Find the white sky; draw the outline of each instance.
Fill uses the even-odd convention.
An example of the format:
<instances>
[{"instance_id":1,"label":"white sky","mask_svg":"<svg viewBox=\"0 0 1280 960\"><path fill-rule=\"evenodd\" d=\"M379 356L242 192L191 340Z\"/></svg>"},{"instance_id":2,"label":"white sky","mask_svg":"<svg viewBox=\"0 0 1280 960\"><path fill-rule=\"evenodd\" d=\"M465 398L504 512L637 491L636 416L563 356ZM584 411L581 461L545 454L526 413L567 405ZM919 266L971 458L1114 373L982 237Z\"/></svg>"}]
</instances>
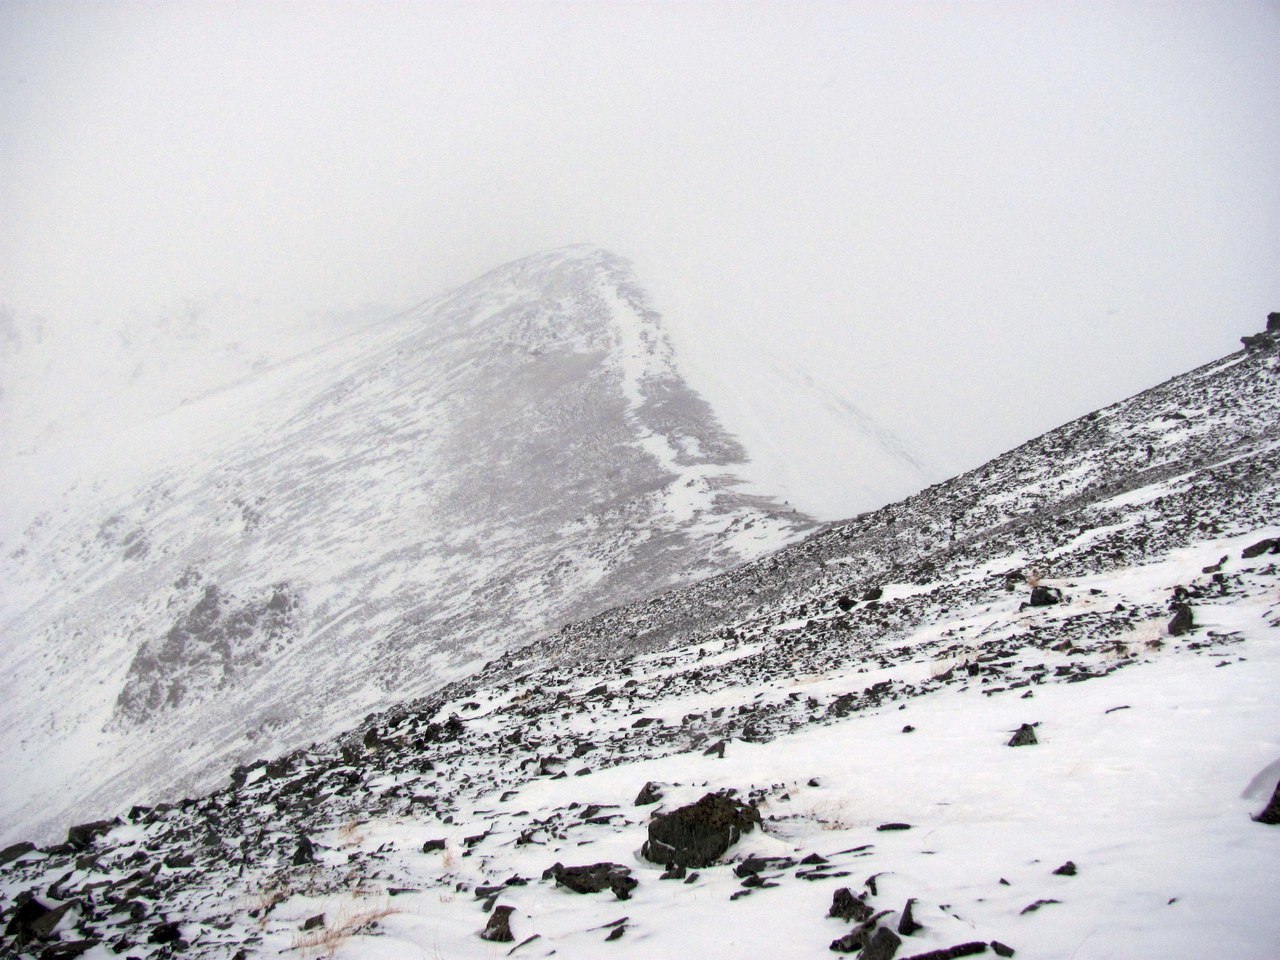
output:
<instances>
[{"instance_id":1,"label":"white sky","mask_svg":"<svg viewBox=\"0 0 1280 960\"><path fill-rule=\"evenodd\" d=\"M119 327L217 301L218 320L263 343L317 315L416 301L518 256L571 243L596 243L631 257L666 317L694 386L704 390L751 447L760 442L733 391L777 395L803 419L807 400L778 385L775 363L803 371L898 430L944 477L1075 416L1232 350L1280 304L1280 7L1275 3L276 3L0 3L0 308L23 325L39 317L67 358ZM808 487L793 474L785 491L802 507L842 513L828 476ZM813 452L812 430L789 442L774 433L775 453L802 464ZM104 389L93 377L59 376L58 393Z\"/></svg>"}]
</instances>

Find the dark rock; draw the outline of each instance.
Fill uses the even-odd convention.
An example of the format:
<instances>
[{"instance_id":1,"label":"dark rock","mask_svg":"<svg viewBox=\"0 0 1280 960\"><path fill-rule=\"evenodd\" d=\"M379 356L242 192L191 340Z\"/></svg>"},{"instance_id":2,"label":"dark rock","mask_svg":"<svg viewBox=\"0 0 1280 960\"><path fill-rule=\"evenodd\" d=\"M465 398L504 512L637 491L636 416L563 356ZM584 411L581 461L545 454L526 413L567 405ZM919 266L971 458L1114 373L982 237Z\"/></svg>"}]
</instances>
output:
<instances>
[{"instance_id":1,"label":"dark rock","mask_svg":"<svg viewBox=\"0 0 1280 960\"><path fill-rule=\"evenodd\" d=\"M15 900L16 908L5 928L5 935L13 940L13 946L20 947L36 939L37 934L33 928L33 924L50 912L48 907L41 903L30 892L23 892Z\"/></svg>"},{"instance_id":2,"label":"dark rock","mask_svg":"<svg viewBox=\"0 0 1280 960\"><path fill-rule=\"evenodd\" d=\"M704 751L703 756L716 756L722 759L725 757L726 741L721 740Z\"/></svg>"},{"instance_id":3,"label":"dark rock","mask_svg":"<svg viewBox=\"0 0 1280 960\"><path fill-rule=\"evenodd\" d=\"M54 934L54 930L67 912L73 907L77 905L76 901L70 901L48 910L43 914L30 922L29 929L34 936L40 939L50 939Z\"/></svg>"},{"instance_id":4,"label":"dark rock","mask_svg":"<svg viewBox=\"0 0 1280 960\"><path fill-rule=\"evenodd\" d=\"M299 842L292 859L293 865L302 865L315 862L315 846L308 836L304 835L300 837Z\"/></svg>"},{"instance_id":5,"label":"dark rock","mask_svg":"<svg viewBox=\"0 0 1280 960\"><path fill-rule=\"evenodd\" d=\"M740 878L758 874L766 870L785 870L797 864L793 858L785 857L759 857L751 856L735 866L734 871L735 875Z\"/></svg>"},{"instance_id":6,"label":"dark rock","mask_svg":"<svg viewBox=\"0 0 1280 960\"><path fill-rule=\"evenodd\" d=\"M840 888L834 893L832 903L827 915L828 917L857 922L863 922L872 916L874 911L865 901L853 895L849 888Z\"/></svg>"},{"instance_id":7,"label":"dark rock","mask_svg":"<svg viewBox=\"0 0 1280 960\"><path fill-rule=\"evenodd\" d=\"M1269 803L1265 809L1260 813L1252 818L1256 822L1271 825L1280 825L1280 782L1278 782Z\"/></svg>"},{"instance_id":8,"label":"dark rock","mask_svg":"<svg viewBox=\"0 0 1280 960\"><path fill-rule=\"evenodd\" d=\"M40 954L40 960L72 960L83 955L98 945L101 941L93 938L74 941L68 941L47 946Z\"/></svg>"},{"instance_id":9,"label":"dark rock","mask_svg":"<svg viewBox=\"0 0 1280 960\"><path fill-rule=\"evenodd\" d=\"M842 595L837 598L836 603L837 607L843 612L847 612L855 606L855 601L846 595Z\"/></svg>"},{"instance_id":10,"label":"dark rock","mask_svg":"<svg viewBox=\"0 0 1280 960\"><path fill-rule=\"evenodd\" d=\"M66 843L76 850L86 850L93 843L95 839L109 832L109 831L120 822L116 820L102 820L73 826L69 829Z\"/></svg>"},{"instance_id":11,"label":"dark rock","mask_svg":"<svg viewBox=\"0 0 1280 960\"><path fill-rule=\"evenodd\" d=\"M866 938L860 960L892 960L902 942L900 938L892 931L886 927L880 925L873 934Z\"/></svg>"},{"instance_id":12,"label":"dark rock","mask_svg":"<svg viewBox=\"0 0 1280 960\"><path fill-rule=\"evenodd\" d=\"M325 914L322 913L311 917L304 921L302 928L303 932L319 928L324 928L325 924Z\"/></svg>"},{"instance_id":13,"label":"dark rock","mask_svg":"<svg viewBox=\"0 0 1280 960\"><path fill-rule=\"evenodd\" d=\"M0 865L4 864L17 859L26 854L36 849L35 844L27 841L22 841L0 850Z\"/></svg>"},{"instance_id":14,"label":"dark rock","mask_svg":"<svg viewBox=\"0 0 1280 960\"><path fill-rule=\"evenodd\" d=\"M1061 866L1052 871L1054 875L1069 876L1075 876L1077 873L1077 868L1073 861L1069 860Z\"/></svg>"},{"instance_id":15,"label":"dark rock","mask_svg":"<svg viewBox=\"0 0 1280 960\"><path fill-rule=\"evenodd\" d=\"M558 862L543 872L543 879L554 879L558 886L564 886L573 891L582 894L596 893L609 888L619 900L629 899L631 893L638 885L638 881L630 876L630 868L609 861L587 866L566 867Z\"/></svg>"},{"instance_id":16,"label":"dark rock","mask_svg":"<svg viewBox=\"0 0 1280 960\"><path fill-rule=\"evenodd\" d=\"M916 728L912 725L908 724L902 728L902 733L909 733L914 732Z\"/></svg>"},{"instance_id":17,"label":"dark rock","mask_svg":"<svg viewBox=\"0 0 1280 960\"><path fill-rule=\"evenodd\" d=\"M647 840L642 848L642 855L651 862L666 865L677 864L692 868L710 866L746 833L760 825L760 814L755 808L727 796L711 793L696 802L666 814L658 814L650 821Z\"/></svg>"},{"instance_id":18,"label":"dark rock","mask_svg":"<svg viewBox=\"0 0 1280 960\"><path fill-rule=\"evenodd\" d=\"M1267 323L1266 332L1273 334L1280 334L1280 312L1270 312L1267 317Z\"/></svg>"},{"instance_id":19,"label":"dark rock","mask_svg":"<svg viewBox=\"0 0 1280 960\"><path fill-rule=\"evenodd\" d=\"M194 855L187 853L174 853L165 857L163 861L164 865L172 869L191 867L194 863Z\"/></svg>"},{"instance_id":20,"label":"dark rock","mask_svg":"<svg viewBox=\"0 0 1280 960\"><path fill-rule=\"evenodd\" d=\"M916 898L910 898L907 901L900 918L897 930L900 935L905 936L910 936L922 928L922 925L915 921L913 914L913 908Z\"/></svg>"},{"instance_id":21,"label":"dark rock","mask_svg":"<svg viewBox=\"0 0 1280 960\"><path fill-rule=\"evenodd\" d=\"M1260 541L1244 549L1241 555L1243 559L1252 559L1267 553L1280 553L1280 539L1270 538Z\"/></svg>"},{"instance_id":22,"label":"dark rock","mask_svg":"<svg viewBox=\"0 0 1280 960\"><path fill-rule=\"evenodd\" d=\"M816 865L825 864L829 862L827 859L816 853L810 853L799 862L804 865Z\"/></svg>"},{"instance_id":23,"label":"dark rock","mask_svg":"<svg viewBox=\"0 0 1280 960\"><path fill-rule=\"evenodd\" d=\"M881 599L883 595L883 588L879 586L873 586L866 591L861 598L865 601L877 601Z\"/></svg>"},{"instance_id":24,"label":"dark rock","mask_svg":"<svg viewBox=\"0 0 1280 960\"><path fill-rule=\"evenodd\" d=\"M1007 958L1015 956L1015 950L999 941L990 941L990 947L998 956Z\"/></svg>"},{"instance_id":25,"label":"dark rock","mask_svg":"<svg viewBox=\"0 0 1280 960\"><path fill-rule=\"evenodd\" d=\"M1055 899L1040 899L1022 909L1019 914L1025 914L1035 912L1045 905L1057 904L1061 902Z\"/></svg>"},{"instance_id":26,"label":"dark rock","mask_svg":"<svg viewBox=\"0 0 1280 960\"><path fill-rule=\"evenodd\" d=\"M421 852L426 853L445 850L447 843L445 839L433 839L425 841Z\"/></svg>"},{"instance_id":27,"label":"dark rock","mask_svg":"<svg viewBox=\"0 0 1280 960\"><path fill-rule=\"evenodd\" d=\"M1185 603L1177 603L1173 605L1174 615L1168 625L1167 629L1170 636L1181 636L1191 631L1195 625L1191 606Z\"/></svg>"},{"instance_id":28,"label":"dark rock","mask_svg":"<svg viewBox=\"0 0 1280 960\"><path fill-rule=\"evenodd\" d=\"M1033 726L1024 722L1013 735L1007 745L1011 747L1015 747L1039 744Z\"/></svg>"},{"instance_id":29,"label":"dark rock","mask_svg":"<svg viewBox=\"0 0 1280 960\"><path fill-rule=\"evenodd\" d=\"M510 925L510 917L515 908L510 906L498 906L493 909L486 926L480 937L486 941L497 942L514 942L514 937Z\"/></svg>"},{"instance_id":30,"label":"dark rock","mask_svg":"<svg viewBox=\"0 0 1280 960\"><path fill-rule=\"evenodd\" d=\"M635 800L635 806L651 805L658 802L664 797L658 785L652 782L647 782L640 791Z\"/></svg>"},{"instance_id":31,"label":"dark rock","mask_svg":"<svg viewBox=\"0 0 1280 960\"><path fill-rule=\"evenodd\" d=\"M1247 352L1266 352L1275 348L1277 344L1276 338L1268 333L1260 333L1253 335L1247 335L1240 338L1242 344Z\"/></svg>"},{"instance_id":32,"label":"dark rock","mask_svg":"<svg viewBox=\"0 0 1280 960\"><path fill-rule=\"evenodd\" d=\"M852 953L861 949L864 942L864 932L858 928L831 942L828 948L832 951L843 953Z\"/></svg>"},{"instance_id":33,"label":"dark rock","mask_svg":"<svg viewBox=\"0 0 1280 960\"><path fill-rule=\"evenodd\" d=\"M149 943L160 944L175 943L181 939L181 932L179 924L175 922L161 923L154 927L148 939Z\"/></svg>"},{"instance_id":34,"label":"dark rock","mask_svg":"<svg viewBox=\"0 0 1280 960\"><path fill-rule=\"evenodd\" d=\"M1057 588L1038 585L1032 588L1029 602L1031 607L1041 607L1055 605L1062 601L1062 592Z\"/></svg>"},{"instance_id":35,"label":"dark rock","mask_svg":"<svg viewBox=\"0 0 1280 960\"><path fill-rule=\"evenodd\" d=\"M876 829L881 832L902 831L911 829L911 825L906 823L897 822L881 823Z\"/></svg>"},{"instance_id":36,"label":"dark rock","mask_svg":"<svg viewBox=\"0 0 1280 960\"><path fill-rule=\"evenodd\" d=\"M625 934L626 928L626 924L620 922L613 926L613 928L609 934L605 938L606 942L618 940Z\"/></svg>"},{"instance_id":37,"label":"dark rock","mask_svg":"<svg viewBox=\"0 0 1280 960\"><path fill-rule=\"evenodd\" d=\"M951 947L911 956L903 960L955 960L962 957L985 953L988 945L984 942L969 942Z\"/></svg>"},{"instance_id":38,"label":"dark rock","mask_svg":"<svg viewBox=\"0 0 1280 960\"><path fill-rule=\"evenodd\" d=\"M687 875L687 868L681 865L671 865L659 878L665 880L670 879L684 879Z\"/></svg>"}]
</instances>

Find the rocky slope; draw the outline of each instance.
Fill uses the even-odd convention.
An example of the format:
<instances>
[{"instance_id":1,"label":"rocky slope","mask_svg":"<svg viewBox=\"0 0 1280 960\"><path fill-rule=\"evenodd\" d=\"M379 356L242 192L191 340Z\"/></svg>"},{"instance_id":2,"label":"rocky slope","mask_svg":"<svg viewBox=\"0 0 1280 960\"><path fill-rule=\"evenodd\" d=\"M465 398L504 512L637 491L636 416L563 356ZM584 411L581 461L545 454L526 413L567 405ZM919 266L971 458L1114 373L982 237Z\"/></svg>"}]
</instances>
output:
<instances>
[{"instance_id":1,"label":"rocky slope","mask_svg":"<svg viewBox=\"0 0 1280 960\"><path fill-rule=\"evenodd\" d=\"M370 710L435 689L502 651L615 604L717 572L793 539L816 524L786 507L736 492L732 472L746 455L678 376L666 334L625 262L603 251L575 247L518 261L368 330L281 365L149 424L123 482L83 483L0 548L0 652L11 668L0 681L0 719L12 733L0 757L3 835L51 830L66 819L152 797L211 787L236 761L309 743L355 722Z\"/></svg>"},{"instance_id":2,"label":"rocky slope","mask_svg":"<svg viewBox=\"0 0 1280 960\"><path fill-rule=\"evenodd\" d=\"M865 960L991 955L1037 957L1273 956L1280 930L1269 878L1280 868L1280 829L1263 814L1280 774L1280 487L1280 375L1276 338L1262 336L1240 352L1050 432L970 473L734 569L647 601L625 604L495 657L480 670L321 744L237 767L220 791L74 828L64 844L0 852L8 948L24 956L613 956L795 957L857 952Z\"/></svg>"}]
</instances>

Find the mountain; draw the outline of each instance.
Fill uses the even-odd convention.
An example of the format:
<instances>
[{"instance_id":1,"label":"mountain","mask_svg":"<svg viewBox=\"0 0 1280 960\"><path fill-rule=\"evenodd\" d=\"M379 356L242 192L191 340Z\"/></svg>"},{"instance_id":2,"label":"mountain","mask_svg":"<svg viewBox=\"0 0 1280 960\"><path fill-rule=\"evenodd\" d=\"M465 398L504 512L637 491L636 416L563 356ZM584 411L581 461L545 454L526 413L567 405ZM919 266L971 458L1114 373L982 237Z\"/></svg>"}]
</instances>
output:
<instances>
[{"instance_id":1,"label":"mountain","mask_svg":"<svg viewBox=\"0 0 1280 960\"><path fill-rule=\"evenodd\" d=\"M431 690L534 638L612 606L725 570L815 528L814 521L764 497L741 493L733 475L747 454L680 378L663 326L625 261L597 249L574 248L522 259L381 323L215 391L111 441L113 464L71 491L0 547L0 639L7 669L0 688L0 719L12 733L0 757L4 834L38 833L94 810L209 788L236 762L297 747L337 732L372 710Z\"/></svg>"},{"instance_id":2,"label":"mountain","mask_svg":"<svg viewBox=\"0 0 1280 960\"><path fill-rule=\"evenodd\" d=\"M72 827L65 843L0 850L0 885L9 945L23 955L183 957L333 956L798 957L840 953L931 960L982 954L1039 958L1210 956L1272 958L1280 931L1270 880L1280 866L1280 512L1280 330L1247 339L1247 349L1051 431L974 471L662 595L617 606L496 656L482 668L313 746L238 766L216 792Z\"/></svg>"}]
</instances>

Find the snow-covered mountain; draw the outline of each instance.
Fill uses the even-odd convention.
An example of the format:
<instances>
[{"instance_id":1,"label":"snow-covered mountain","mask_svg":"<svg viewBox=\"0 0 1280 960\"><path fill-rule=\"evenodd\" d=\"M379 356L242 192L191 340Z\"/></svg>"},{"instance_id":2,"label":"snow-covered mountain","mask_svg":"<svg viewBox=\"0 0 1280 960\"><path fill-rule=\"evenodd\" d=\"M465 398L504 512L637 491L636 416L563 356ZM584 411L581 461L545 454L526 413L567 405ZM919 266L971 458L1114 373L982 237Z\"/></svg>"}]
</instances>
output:
<instances>
[{"instance_id":1,"label":"snow-covered mountain","mask_svg":"<svg viewBox=\"0 0 1280 960\"><path fill-rule=\"evenodd\" d=\"M0 546L0 641L8 668L0 682L0 719L12 733L0 757L4 834L39 833L90 811L211 786L234 762L303 745L336 732L375 708L428 692L514 647L611 606L721 571L792 540L816 524L788 507L737 490L732 471L747 455L680 378L666 333L625 261L594 248L571 248L521 260L373 327L267 369L104 443L99 470Z\"/></svg>"},{"instance_id":2,"label":"snow-covered mountain","mask_svg":"<svg viewBox=\"0 0 1280 960\"><path fill-rule=\"evenodd\" d=\"M1273 886L1280 855L1280 314L1272 334L1249 338L1247 349L1047 433L976 470L732 569L642 602L624 604L495 657L481 669L308 748L239 766L217 792L71 828L65 844L0 850L6 943L20 954L65 957L494 957L802 957L855 952L864 960L939 960L979 954L1039 958L1275 957L1280 927Z\"/></svg>"}]
</instances>

